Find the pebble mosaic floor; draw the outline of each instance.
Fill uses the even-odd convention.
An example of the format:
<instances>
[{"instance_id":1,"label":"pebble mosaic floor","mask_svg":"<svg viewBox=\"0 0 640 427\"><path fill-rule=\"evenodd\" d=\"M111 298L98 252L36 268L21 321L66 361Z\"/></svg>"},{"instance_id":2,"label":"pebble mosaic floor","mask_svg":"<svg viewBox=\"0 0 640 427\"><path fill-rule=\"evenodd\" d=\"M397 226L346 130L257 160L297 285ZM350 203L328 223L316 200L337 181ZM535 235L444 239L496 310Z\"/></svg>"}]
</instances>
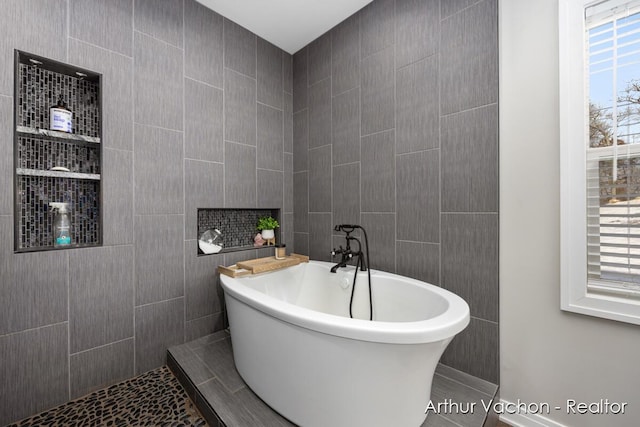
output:
<instances>
[{"instance_id":1,"label":"pebble mosaic floor","mask_svg":"<svg viewBox=\"0 0 640 427\"><path fill-rule=\"evenodd\" d=\"M10 425L7 427L46 426L54 427L93 426L161 426L184 427L205 427L207 424L195 407L176 378L167 367L164 366L136 377L100 390Z\"/></svg>"}]
</instances>

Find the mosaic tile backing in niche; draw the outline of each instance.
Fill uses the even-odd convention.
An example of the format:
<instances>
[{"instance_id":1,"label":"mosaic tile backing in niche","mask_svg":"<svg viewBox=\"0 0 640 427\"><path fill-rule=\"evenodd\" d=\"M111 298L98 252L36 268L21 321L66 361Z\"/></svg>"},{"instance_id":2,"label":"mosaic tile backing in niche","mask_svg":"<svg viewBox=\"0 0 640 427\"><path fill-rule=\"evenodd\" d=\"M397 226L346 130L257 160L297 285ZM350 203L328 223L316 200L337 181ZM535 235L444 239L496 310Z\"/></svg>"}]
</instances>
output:
<instances>
[{"instance_id":1,"label":"mosaic tile backing in niche","mask_svg":"<svg viewBox=\"0 0 640 427\"><path fill-rule=\"evenodd\" d=\"M52 202L68 202L70 208L72 245L90 245L100 241L99 200L100 182L95 180L78 180L62 178L39 176L17 176L19 217L18 222L18 249L25 249L41 247L53 247L53 226L54 214L48 204Z\"/></svg>"},{"instance_id":2,"label":"mosaic tile backing in niche","mask_svg":"<svg viewBox=\"0 0 640 427\"><path fill-rule=\"evenodd\" d=\"M50 139L39 136L18 136L17 144L18 152L18 159L17 168L44 170L49 170L56 166L66 167L72 172L94 174L100 174L99 148L96 144L65 141Z\"/></svg>"},{"instance_id":3,"label":"mosaic tile backing in niche","mask_svg":"<svg viewBox=\"0 0 640 427\"><path fill-rule=\"evenodd\" d=\"M73 114L73 133L95 137L100 137L99 87L95 82L51 71L44 68L20 63L19 68L19 85L17 94L17 125L40 129L38 128L48 129L50 114L49 109L58 102L60 95Z\"/></svg>"},{"instance_id":4,"label":"mosaic tile backing in niche","mask_svg":"<svg viewBox=\"0 0 640 427\"><path fill-rule=\"evenodd\" d=\"M260 217L271 216L280 221L279 214L279 209L198 209L198 238L205 230L216 228L220 230L223 236L223 251L238 250L253 246L253 238L258 232L256 229L257 222ZM276 231L276 242L280 238L278 228Z\"/></svg>"}]
</instances>

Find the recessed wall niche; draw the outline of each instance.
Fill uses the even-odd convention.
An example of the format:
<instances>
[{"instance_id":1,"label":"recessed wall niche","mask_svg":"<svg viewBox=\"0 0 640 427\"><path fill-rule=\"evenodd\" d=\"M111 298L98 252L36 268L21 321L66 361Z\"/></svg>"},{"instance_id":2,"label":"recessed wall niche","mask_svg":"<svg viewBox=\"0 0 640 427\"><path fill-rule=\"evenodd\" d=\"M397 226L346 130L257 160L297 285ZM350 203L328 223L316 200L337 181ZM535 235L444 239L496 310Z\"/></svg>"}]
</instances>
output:
<instances>
[{"instance_id":1,"label":"recessed wall niche","mask_svg":"<svg viewBox=\"0 0 640 427\"><path fill-rule=\"evenodd\" d=\"M253 246L254 242L254 238L258 232L256 226L259 218L267 216L271 216L281 223L280 214L280 209L244 209L222 208L198 208L198 239L207 229L218 229L222 233L223 241L223 248L220 253L257 249ZM276 243L281 242L281 237L280 228L275 229L275 237ZM198 248L198 255L204 255L204 253Z\"/></svg>"},{"instance_id":2,"label":"recessed wall niche","mask_svg":"<svg viewBox=\"0 0 640 427\"><path fill-rule=\"evenodd\" d=\"M54 249L53 223L55 215L49 204L53 202L67 203L71 226L71 244L63 248L73 248L102 245L101 186L102 159L101 152L101 75L93 72L16 50L15 54L14 121L14 158L15 252L28 252ZM62 99L72 114L72 132L50 130L50 109Z\"/></svg>"}]
</instances>

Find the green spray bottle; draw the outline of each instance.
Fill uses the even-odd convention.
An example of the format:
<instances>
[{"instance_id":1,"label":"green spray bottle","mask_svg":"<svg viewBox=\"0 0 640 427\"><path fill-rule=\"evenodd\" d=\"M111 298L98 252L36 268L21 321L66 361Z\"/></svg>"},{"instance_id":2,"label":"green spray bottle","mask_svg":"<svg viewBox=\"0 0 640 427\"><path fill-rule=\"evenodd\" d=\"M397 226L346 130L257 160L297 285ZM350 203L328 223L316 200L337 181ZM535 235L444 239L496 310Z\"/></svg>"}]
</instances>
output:
<instances>
[{"instance_id":1,"label":"green spray bottle","mask_svg":"<svg viewBox=\"0 0 640 427\"><path fill-rule=\"evenodd\" d=\"M49 204L55 212L55 215L53 225L54 247L65 247L71 245L71 222L68 210L68 203L58 202L50 202Z\"/></svg>"}]
</instances>

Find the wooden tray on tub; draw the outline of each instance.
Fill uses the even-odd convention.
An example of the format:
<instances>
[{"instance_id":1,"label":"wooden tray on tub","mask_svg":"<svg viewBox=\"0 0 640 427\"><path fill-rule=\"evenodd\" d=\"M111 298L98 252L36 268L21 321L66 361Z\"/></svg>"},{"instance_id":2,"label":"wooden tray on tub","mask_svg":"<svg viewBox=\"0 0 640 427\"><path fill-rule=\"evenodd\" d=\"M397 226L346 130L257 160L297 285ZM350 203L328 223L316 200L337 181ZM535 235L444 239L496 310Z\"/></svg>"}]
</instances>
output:
<instances>
[{"instance_id":1,"label":"wooden tray on tub","mask_svg":"<svg viewBox=\"0 0 640 427\"><path fill-rule=\"evenodd\" d=\"M218 266L218 272L231 277L241 277L247 275L273 271L288 267L297 265L303 262L308 262L310 257L293 253L283 259L277 259L273 256L249 260L238 262L231 266Z\"/></svg>"}]
</instances>

